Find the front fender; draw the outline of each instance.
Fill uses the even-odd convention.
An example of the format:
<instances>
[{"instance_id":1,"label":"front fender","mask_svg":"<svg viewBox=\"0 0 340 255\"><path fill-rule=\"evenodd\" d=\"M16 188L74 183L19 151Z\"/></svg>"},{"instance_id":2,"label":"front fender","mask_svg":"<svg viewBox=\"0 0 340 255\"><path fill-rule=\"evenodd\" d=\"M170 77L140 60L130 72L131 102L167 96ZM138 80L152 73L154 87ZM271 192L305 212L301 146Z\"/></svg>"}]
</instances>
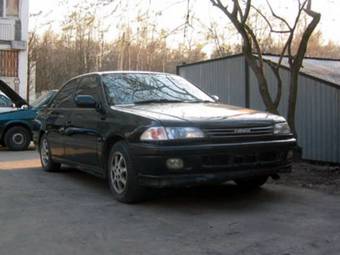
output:
<instances>
[{"instance_id":1,"label":"front fender","mask_svg":"<svg viewBox=\"0 0 340 255\"><path fill-rule=\"evenodd\" d=\"M2 141L3 139L3 137L8 129L11 127L16 126L21 126L25 127L30 131L32 135L32 121L30 120L10 120L5 122L0 121L0 137Z\"/></svg>"}]
</instances>

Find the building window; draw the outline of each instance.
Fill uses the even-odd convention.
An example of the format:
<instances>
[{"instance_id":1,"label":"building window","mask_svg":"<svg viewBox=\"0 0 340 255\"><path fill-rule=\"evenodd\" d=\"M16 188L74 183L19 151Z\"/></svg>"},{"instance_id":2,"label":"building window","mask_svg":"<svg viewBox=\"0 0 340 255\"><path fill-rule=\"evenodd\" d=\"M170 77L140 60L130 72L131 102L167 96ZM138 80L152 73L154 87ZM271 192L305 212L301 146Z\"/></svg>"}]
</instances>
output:
<instances>
[{"instance_id":1,"label":"building window","mask_svg":"<svg viewBox=\"0 0 340 255\"><path fill-rule=\"evenodd\" d=\"M19 17L19 0L6 0L6 16L9 17Z\"/></svg>"},{"instance_id":2,"label":"building window","mask_svg":"<svg viewBox=\"0 0 340 255\"><path fill-rule=\"evenodd\" d=\"M4 17L4 0L0 0L0 18L3 17Z\"/></svg>"},{"instance_id":3,"label":"building window","mask_svg":"<svg viewBox=\"0 0 340 255\"><path fill-rule=\"evenodd\" d=\"M10 50L0 50L0 76L7 77L18 77L18 51Z\"/></svg>"}]
</instances>

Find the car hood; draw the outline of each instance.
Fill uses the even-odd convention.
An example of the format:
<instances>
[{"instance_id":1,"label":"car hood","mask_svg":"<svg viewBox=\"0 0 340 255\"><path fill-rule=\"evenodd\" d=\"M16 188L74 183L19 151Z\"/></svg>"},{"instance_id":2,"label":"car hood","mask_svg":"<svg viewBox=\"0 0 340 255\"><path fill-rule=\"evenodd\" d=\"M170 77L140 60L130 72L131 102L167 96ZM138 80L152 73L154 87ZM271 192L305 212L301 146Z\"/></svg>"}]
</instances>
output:
<instances>
[{"instance_id":1,"label":"car hood","mask_svg":"<svg viewBox=\"0 0 340 255\"><path fill-rule=\"evenodd\" d=\"M5 113L14 112L18 110L17 108L7 107L0 107L0 114Z\"/></svg>"},{"instance_id":2,"label":"car hood","mask_svg":"<svg viewBox=\"0 0 340 255\"><path fill-rule=\"evenodd\" d=\"M0 91L1 91L9 98L10 98L13 103L19 108L24 105L28 105L26 101L21 97L7 84L4 81L0 80Z\"/></svg>"},{"instance_id":3,"label":"car hood","mask_svg":"<svg viewBox=\"0 0 340 255\"><path fill-rule=\"evenodd\" d=\"M242 124L246 125L261 124L271 124L274 122L281 122L286 120L283 117L264 112L260 112L255 110L217 103L172 103L170 104L154 104L140 105L118 106L112 108L139 115L163 122L181 121L199 123L230 123L228 124L234 123L238 125Z\"/></svg>"}]
</instances>

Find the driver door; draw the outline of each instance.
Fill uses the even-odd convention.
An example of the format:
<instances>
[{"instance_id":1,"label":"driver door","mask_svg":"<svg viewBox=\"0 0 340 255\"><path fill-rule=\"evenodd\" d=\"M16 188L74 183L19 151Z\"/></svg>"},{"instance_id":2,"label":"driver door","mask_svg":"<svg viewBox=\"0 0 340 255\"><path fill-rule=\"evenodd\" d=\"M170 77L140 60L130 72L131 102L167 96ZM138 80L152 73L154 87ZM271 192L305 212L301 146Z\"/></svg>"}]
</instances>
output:
<instances>
[{"instance_id":1,"label":"driver door","mask_svg":"<svg viewBox=\"0 0 340 255\"><path fill-rule=\"evenodd\" d=\"M100 137L98 131L98 122L100 119L100 113L94 108L81 108L76 106L73 110L65 133L69 142L65 149L66 157L72 161L78 163L96 167L99 163L97 152L97 145L100 141ZM91 95L98 103L99 97L99 77L96 75L91 75L80 78L79 82L79 86L75 94L75 97L79 95Z\"/></svg>"}]
</instances>

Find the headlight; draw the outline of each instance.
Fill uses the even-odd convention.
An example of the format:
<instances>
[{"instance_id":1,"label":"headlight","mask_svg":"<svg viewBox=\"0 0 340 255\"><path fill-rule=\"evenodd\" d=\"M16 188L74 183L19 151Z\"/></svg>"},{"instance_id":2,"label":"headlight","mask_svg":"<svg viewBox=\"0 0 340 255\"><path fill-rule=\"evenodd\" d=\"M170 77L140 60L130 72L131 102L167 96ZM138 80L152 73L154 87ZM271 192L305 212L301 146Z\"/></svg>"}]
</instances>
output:
<instances>
[{"instance_id":1,"label":"headlight","mask_svg":"<svg viewBox=\"0 0 340 255\"><path fill-rule=\"evenodd\" d=\"M191 127L169 127L167 128L166 129L167 133L170 140L181 139L186 139L203 138L204 136L204 134L200 129Z\"/></svg>"},{"instance_id":2,"label":"headlight","mask_svg":"<svg viewBox=\"0 0 340 255\"><path fill-rule=\"evenodd\" d=\"M152 127L148 129L141 135L141 140L144 141L161 141L168 140L168 137L164 128L165 127Z\"/></svg>"},{"instance_id":3,"label":"headlight","mask_svg":"<svg viewBox=\"0 0 340 255\"><path fill-rule=\"evenodd\" d=\"M287 135L291 133L290 127L289 126L287 122L284 122L280 123L276 123L274 126L274 134L279 135Z\"/></svg>"},{"instance_id":4,"label":"headlight","mask_svg":"<svg viewBox=\"0 0 340 255\"><path fill-rule=\"evenodd\" d=\"M166 127L168 128L160 127L152 127L148 129L141 135L141 140L144 141L160 141L169 140L186 139L204 138L204 134L199 128L189 127Z\"/></svg>"}]
</instances>

